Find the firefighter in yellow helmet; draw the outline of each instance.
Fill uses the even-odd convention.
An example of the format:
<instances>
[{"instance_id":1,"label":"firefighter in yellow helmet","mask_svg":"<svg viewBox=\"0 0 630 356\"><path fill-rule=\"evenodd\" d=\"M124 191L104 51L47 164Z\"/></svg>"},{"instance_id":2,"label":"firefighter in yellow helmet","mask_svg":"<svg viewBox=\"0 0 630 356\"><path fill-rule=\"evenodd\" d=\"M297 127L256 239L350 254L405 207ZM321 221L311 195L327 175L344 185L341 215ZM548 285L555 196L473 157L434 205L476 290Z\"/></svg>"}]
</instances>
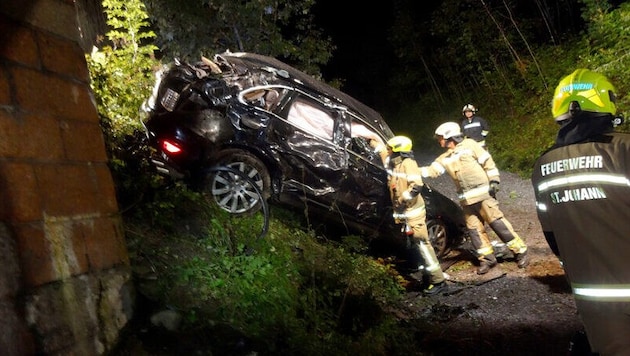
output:
<instances>
[{"instance_id":1,"label":"firefighter in yellow helmet","mask_svg":"<svg viewBox=\"0 0 630 356\"><path fill-rule=\"evenodd\" d=\"M558 130L555 144L538 158L534 165L532 179L538 216L544 234L551 248L561 261L567 277L571 285L578 312L583 322L591 350L582 350L603 355L628 355L630 351L630 222L630 134L614 132L614 127L623 122L623 117L617 113L615 88L604 75L585 69L579 69L560 80L553 97L551 111Z\"/></svg>"},{"instance_id":2,"label":"firefighter in yellow helmet","mask_svg":"<svg viewBox=\"0 0 630 356\"><path fill-rule=\"evenodd\" d=\"M468 232L479 259L478 274L484 274L497 265L497 259L485 229L486 222L513 253L518 267L525 268L529 263L526 245L516 232L499 208L499 203L496 199L500 180L499 172L490 154L479 143L472 139L464 137L459 124L454 122L447 122L436 128L435 135L440 145L448 150L428 166L421 167L422 177L437 177L447 172L455 184L460 203L464 212Z\"/></svg>"},{"instance_id":3,"label":"firefighter in yellow helmet","mask_svg":"<svg viewBox=\"0 0 630 356\"><path fill-rule=\"evenodd\" d=\"M388 184L394 209L394 218L397 223L404 223L412 234L413 242L424 262L420 272L428 277L428 285L422 292L426 295L435 295L445 291L446 287L445 278L438 259L429 238L426 222L426 213L424 200L420 193L423 183L417 163L414 158L412 150L412 141L404 136L396 136L387 141L388 156L386 162L388 177Z\"/></svg>"}]
</instances>

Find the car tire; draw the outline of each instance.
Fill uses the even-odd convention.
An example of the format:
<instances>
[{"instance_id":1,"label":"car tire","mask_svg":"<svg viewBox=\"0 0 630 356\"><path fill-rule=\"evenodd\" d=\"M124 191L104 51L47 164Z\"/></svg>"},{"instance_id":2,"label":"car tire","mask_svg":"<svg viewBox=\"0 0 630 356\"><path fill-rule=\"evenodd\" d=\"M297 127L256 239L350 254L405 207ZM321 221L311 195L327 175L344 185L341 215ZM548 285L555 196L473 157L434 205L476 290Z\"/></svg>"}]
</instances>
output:
<instances>
[{"instance_id":1,"label":"car tire","mask_svg":"<svg viewBox=\"0 0 630 356\"><path fill-rule=\"evenodd\" d=\"M267 167L254 155L246 151L237 149L227 149L220 154L216 164L237 170L243 173L258 185L258 187L262 193L262 198L258 193L255 188L251 187L245 181L226 171L219 171L211 175L207 187L208 191L220 208L232 214L249 214L257 212L261 206L260 198L267 200L270 195L271 189L270 176Z\"/></svg>"},{"instance_id":2,"label":"car tire","mask_svg":"<svg viewBox=\"0 0 630 356\"><path fill-rule=\"evenodd\" d=\"M444 257L446 255L450 252L451 248L449 241L449 230L447 225L440 219L427 219L427 228L430 240L433 247L438 258Z\"/></svg>"}]
</instances>

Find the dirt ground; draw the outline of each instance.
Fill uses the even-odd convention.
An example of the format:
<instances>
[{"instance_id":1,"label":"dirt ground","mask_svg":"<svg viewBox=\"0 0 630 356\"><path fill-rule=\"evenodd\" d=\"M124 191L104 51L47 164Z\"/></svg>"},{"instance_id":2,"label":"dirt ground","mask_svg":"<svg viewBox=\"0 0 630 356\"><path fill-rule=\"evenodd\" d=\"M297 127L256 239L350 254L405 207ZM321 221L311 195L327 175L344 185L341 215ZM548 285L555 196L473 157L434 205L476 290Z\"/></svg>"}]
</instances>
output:
<instances>
[{"instance_id":1,"label":"dirt ground","mask_svg":"<svg viewBox=\"0 0 630 356\"><path fill-rule=\"evenodd\" d=\"M511 258L502 261L486 275L478 276L469 253L454 251L442 260L443 268L448 276L448 292L440 296L424 297L416 289L410 287L402 305L392 306L398 317L409 326L409 330L421 344L418 351L425 355L481 355L485 356L502 355L567 355L569 342L574 334L582 329L570 290L559 262L548 247L537 220L531 182L512 173L502 172L500 190L498 197L502 211L528 246L531 263L526 269L519 269ZM183 345L200 341L191 340L185 341L167 335L151 338L154 349L162 350L159 354L172 354L166 350L179 349ZM427 179L426 183L452 199L456 197L453 184L446 175L437 179ZM122 351L113 355L140 355L153 354L139 348L141 343L130 342ZM147 333L143 325L137 330L142 335ZM421 165L431 163L418 160Z\"/></svg>"},{"instance_id":2,"label":"dirt ground","mask_svg":"<svg viewBox=\"0 0 630 356\"><path fill-rule=\"evenodd\" d=\"M457 354L474 355L566 355L569 343L573 335L582 328L569 287L559 261L548 247L537 220L533 191L530 181L510 173L502 172L498 198L501 210L527 244L531 263L526 269L519 269L511 258L502 261L486 275L479 276L469 257L454 251L444 259L442 265L448 277L449 291L443 295L430 297L432 302L428 308L417 301L422 297L419 292L409 292L400 317L412 319L421 316L431 319L431 326L417 332L423 341L424 349L435 355L453 355ZM428 184L450 197L455 197L452 181L446 177L433 180L427 179Z\"/></svg>"}]
</instances>

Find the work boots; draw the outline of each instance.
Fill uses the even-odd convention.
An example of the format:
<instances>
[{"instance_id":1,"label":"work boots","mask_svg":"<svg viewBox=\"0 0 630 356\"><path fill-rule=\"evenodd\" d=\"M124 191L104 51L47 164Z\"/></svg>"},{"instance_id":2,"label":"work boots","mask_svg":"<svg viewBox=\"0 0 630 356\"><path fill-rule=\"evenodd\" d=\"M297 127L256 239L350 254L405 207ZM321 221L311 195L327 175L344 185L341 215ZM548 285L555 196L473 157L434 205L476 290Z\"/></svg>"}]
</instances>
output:
<instances>
[{"instance_id":1,"label":"work boots","mask_svg":"<svg viewBox=\"0 0 630 356\"><path fill-rule=\"evenodd\" d=\"M528 266L530 261L526 251L522 253L515 254L515 260L519 268L524 268Z\"/></svg>"},{"instance_id":2,"label":"work boots","mask_svg":"<svg viewBox=\"0 0 630 356\"><path fill-rule=\"evenodd\" d=\"M497 261L495 255L493 254L489 254L484 256L480 259L480 265L477 270L477 274L481 275L485 274L490 271L489 270L497 265Z\"/></svg>"},{"instance_id":3,"label":"work boots","mask_svg":"<svg viewBox=\"0 0 630 356\"><path fill-rule=\"evenodd\" d=\"M448 287L445 280L441 282L436 284L431 284L428 286L422 291L423 295L428 296L432 296L440 294L446 292Z\"/></svg>"}]
</instances>

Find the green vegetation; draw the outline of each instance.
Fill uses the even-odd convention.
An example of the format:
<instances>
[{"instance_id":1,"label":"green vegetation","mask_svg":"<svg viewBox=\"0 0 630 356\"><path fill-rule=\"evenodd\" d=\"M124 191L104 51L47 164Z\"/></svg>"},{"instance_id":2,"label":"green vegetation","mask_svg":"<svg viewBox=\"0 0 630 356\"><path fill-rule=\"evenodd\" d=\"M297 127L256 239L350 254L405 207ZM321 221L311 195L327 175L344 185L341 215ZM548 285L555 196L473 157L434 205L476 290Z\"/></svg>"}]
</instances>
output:
<instances>
[{"instance_id":1,"label":"green vegetation","mask_svg":"<svg viewBox=\"0 0 630 356\"><path fill-rule=\"evenodd\" d=\"M274 209L269 232L264 239L256 240L261 217L235 218L208 203L202 195L191 191L181 184L154 175L143 161L148 153L137 140L141 135L139 108L150 93L153 82L152 73L160 64L154 57L153 32L148 30L147 16L141 1L104 0L110 30L107 44L87 57L120 202L122 206L127 242L138 291L145 297L164 308L171 308L185 316L181 332L220 335L207 346L219 351L235 347L228 334L245 339L258 351L311 355L332 354L386 354L412 351L406 332L398 326L394 315L386 311L400 300L403 280L391 266L365 255L365 242L355 236L344 239L349 243L328 241L299 224L300 218L286 211Z\"/></svg>"},{"instance_id":2,"label":"green vegetation","mask_svg":"<svg viewBox=\"0 0 630 356\"><path fill-rule=\"evenodd\" d=\"M113 29L107 33L108 43L100 48L95 48L87 58L99 115L103 118L102 122L105 126L104 132L107 136L108 148L117 149L123 144L124 137L135 130L140 128L139 114L142 103L149 95L154 83L153 67L158 64L154 59L153 54L157 47L150 42L156 37L153 32L147 29L149 25L148 17L140 0L131 0L123 2L116 0L103 0L103 5L108 15L107 24Z\"/></svg>"},{"instance_id":3,"label":"green vegetation","mask_svg":"<svg viewBox=\"0 0 630 356\"><path fill-rule=\"evenodd\" d=\"M397 107L384 113L394 130L411 136L419 149L440 151L432 139L434 130L443 121L461 121L461 109L465 103L473 103L492 128L487 143L499 167L529 177L535 158L553 144L557 128L551 116L550 103L556 85L561 78L579 68L587 68L606 74L615 85L619 99L618 106L628 118L630 99L626 94L630 89L630 51L628 44L630 21L630 3L624 2L614 9L605 0L558 0L554 10L548 9L536 0L540 12L524 16L515 14L521 4L518 0L508 7L506 2L467 0L456 1L444 0L432 15L430 28L423 27L426 23L409 17L415 12L407 10L416 3L410 0L401 2L390 38L398 52L400 62L398 74L390 88L395 88L392 97L401 101ZM583 25L568 13L577 5L582 9ZM630 131L628 120L618 131ZM550 16L556 10L558 17ZM547 26L540 26L542 19Z\"/></svg>"},{"instance_id":4,"label":"green vegetation","mask_svg":"<svg viewBox=\"0 0 630 356\"><path fill-rule=\"evenodd\" d=\"M245 51L269 55L293 64L298 64L301 69L310 74L319 75L319 66L328 62L335 48L332 44L315 25L311 8L316 4L314 0L293 1L289 0L263 1L243 1L239 2L227 0L212 1L146 0L144 2L155 26L157 35L156 42L166 59L176 57L186 60L196 61L201 56L226 51L236 52Z\"/></svg>"},{"instance_id":5,"label":"green vegetation","mask_svg":"<svg viewBox=\"0 0 630 356\"><path fill-rule=\"evenodd\" d=\"M305 355L337 354L416 354L413 338L390 310L400 301L405 281L385 262L366 257L363 238L349 235L340 241L330 241L305 227L300 216L273 207L270 233L262 240L255 239L259 216L238 219L216 210L203 196L153 174L144 158L148 152L137 139L141 134L141 103L150 96L154 70L163 64L155 56L193 58L225 49L253 51L278 57L316 76L320 66L329 60L334 46L313 24L310 9L315 1L276 1L276 8L261 2L205 1L197 2L121 0L103 0L110 28L106 42L86 56L125 224L132 264L138 277L138 289L156 303L176 309L186 316L183 328L189 331L230 330L259 346L255 349ZM421 3L411 0L398 2L396 27L392 29L391 42L398 51L400 75L385 87L393 105L382 111L396 132L414 138L416 149L440 151L432 137L434 128L443 121L460 121L460 108L469 101L481 108L480 114L492 124L489 147L501 168L528 175L535 158L553 142L556 128L550 116L549 103L556 81L580 66L605 72L617 86L620 108L628 110L630 99L625 94L630 89L629 52L630 2L612 10L605 1L582 0L584 30L571 32L550 25L548 41L528 42L535 26L524 17L517 23L507 7L488 7L484 1L443 1L435 13L431 28L420 28L404 5ZM457 29L453 28L450 19L458 19ZM620 130L630 130L627 123Z\"/></svg>"},{"instance_id":6,"label":"green vegetation","mask_svg":"<svg viewBox=\"0 0 630 356\"><path fill-rule=\"evenodd\" d=\"M178 186L157 192L153 200L172 202L173 194L178 196L177 207L156 210L152 220L142 215L127 215L126 220L128 245L139 291L153 301L178 311L185 316L181 331L192 333L224 333L228 331L245 339L257 351L312 355L330 354L341 355L385 355L398 350L411 351L412 344L394 316L386 310L401 302L402 279L390 265L366 256L354 237L348 237L348 243L329 241L308 231L299 222L301 218L286 210L273 208L270 232L264 239L254 240L251 226L256 224L257 216L236 218L205 202L201 195ZM211 345L216 351L234 347L228 339L216 339ZM133 211L145 211L153 206L139 207Z\"/></svg>"}]
</instances>

